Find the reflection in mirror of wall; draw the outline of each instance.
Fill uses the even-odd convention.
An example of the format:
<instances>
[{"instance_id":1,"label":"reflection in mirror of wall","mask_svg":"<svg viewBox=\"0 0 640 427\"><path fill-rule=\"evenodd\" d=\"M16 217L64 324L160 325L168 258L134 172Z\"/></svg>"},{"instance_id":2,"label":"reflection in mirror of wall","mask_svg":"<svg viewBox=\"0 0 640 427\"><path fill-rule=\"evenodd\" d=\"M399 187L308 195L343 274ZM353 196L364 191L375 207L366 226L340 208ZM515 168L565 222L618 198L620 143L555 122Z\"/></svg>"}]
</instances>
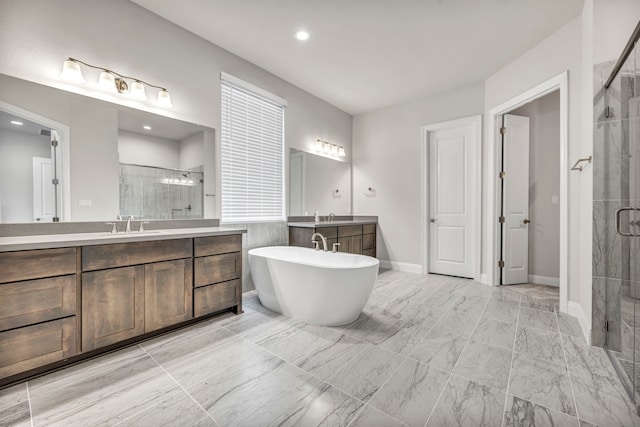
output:
<instances>
[{"instance_id":1,"label":"reflection in mirror of wall","mask_svg":"<svg viewBox=\"0 0 640 427\"><path fill-rule=\"evenodd\" d=\"M39 217L34 214L34 202L43 198L34 192L33 158L59 159L54 165L59 182L52 201L43 203L43 209L56 208L61 221L112 221L118 213L146 219L215 218L215 174L214 163L215 141L214 129L158 115L0 74L0 108L19 118L20 114L35 123L31 139L42 139L39 151L26 153L26 144L15 145L19 138L14 130L4 128L11 125L4 117L0 118L0 188L0 223L32 223ZM157 177L158 187L140 187L136 194L141 199L122 201L127 198L120 194L124 177L122 164L144 166L140 170L167 170ZM60 127L60 146L53 158L49 137L36 135L43 129L52 132ZM29 164L18 163L18 158L26 157ZM5 140L13 141L12 149L5 145ZM48 217L41 215L39 221L45 221ZM39 124L33 117L43 118Z\"/></svg>"},{"instance_id":2,"label":"reflection in mirror of wall","mask_svg":"<svg viewBox=\"0 0 640 427\"><path fill-rule=\"evenodd\" d=\"M291 148L290 153L289 198L289 216L302 216L313 215L316 211L321 215L327 215L331 213L338 215L351 215L351 168L349 163L339 161Z\"/></svg>"},{"instance_id":3,"label":"reflection in mirror of wall","mask_svg":"<svg viewBox=\"0 0 640 427\"><path fill-rule=\"evenodd\" d=\"M58 172L55 165L59 162L56 146L52 141L57 141L57 131L48 124L38 123L13 112L0 109L0 223L54 222L59 220L59 209L56 198Z\"/></svg>"}]
</instances>

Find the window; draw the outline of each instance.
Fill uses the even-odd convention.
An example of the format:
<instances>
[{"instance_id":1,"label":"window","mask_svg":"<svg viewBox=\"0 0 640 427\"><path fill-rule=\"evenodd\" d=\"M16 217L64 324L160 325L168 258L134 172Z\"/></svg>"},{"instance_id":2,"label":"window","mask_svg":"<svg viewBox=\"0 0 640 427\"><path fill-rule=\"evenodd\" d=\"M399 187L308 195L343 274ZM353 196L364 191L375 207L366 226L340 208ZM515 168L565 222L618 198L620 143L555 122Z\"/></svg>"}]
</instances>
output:
<instances>
[{"instance_id":1,"label":"window","mask_svg":"<svg viewBox=\"0 0 640 427\"><path fill-rule=\"evenodd\" d=\"M221 148L221 193L222 212L221 219L223 223L239 223L284 220L283 178L284 132L284 109L286 101L238 79L223 73L221 84L222 95Z\"/></svg>"}]
</instances>

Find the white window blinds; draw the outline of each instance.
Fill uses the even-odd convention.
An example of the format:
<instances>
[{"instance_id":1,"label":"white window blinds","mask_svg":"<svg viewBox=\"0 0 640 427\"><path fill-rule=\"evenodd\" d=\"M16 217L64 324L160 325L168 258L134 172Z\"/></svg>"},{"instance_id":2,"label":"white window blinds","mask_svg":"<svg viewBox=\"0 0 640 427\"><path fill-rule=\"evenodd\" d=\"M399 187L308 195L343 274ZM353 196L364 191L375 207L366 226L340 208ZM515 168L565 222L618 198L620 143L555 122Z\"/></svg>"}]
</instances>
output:
<instances>
[{"instance_id":1,"label":"white window blinds","mask_svg":"<svg viewBox=\"0 0 640 427\"><path fill-rule=\"evenodd\" d=\"M284 220L283 184L284 122L284 105L239 85L234 81L226 80L223 75L221 82L222 97L221 146L221 197L222 209L221 222L226 223L239 223Z\"/></svg>"}]
</instances>

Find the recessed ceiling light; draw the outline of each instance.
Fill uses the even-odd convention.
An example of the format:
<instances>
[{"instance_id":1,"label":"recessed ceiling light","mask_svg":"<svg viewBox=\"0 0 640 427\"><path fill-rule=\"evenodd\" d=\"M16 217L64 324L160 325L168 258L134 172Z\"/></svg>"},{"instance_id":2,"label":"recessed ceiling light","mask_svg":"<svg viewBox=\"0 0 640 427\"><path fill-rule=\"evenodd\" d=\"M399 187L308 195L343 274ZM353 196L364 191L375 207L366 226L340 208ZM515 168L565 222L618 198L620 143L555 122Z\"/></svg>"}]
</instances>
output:
<instances>
[{"instance_id":1,"label":"recessed ceiling light","mask_svg":"<svg viewBox=\"0 0 640 427\"><path fill-rule=\"evenodd\" d=\"M310 34L307 31L303 30L299 30L301 31L296 32L295 36L298 40L303 41L305 41L309 39L310 38Z\"/></svg>"},{"instance_id":2,"label":"recessed ceiling light","mask_svg":"<svg viewBox=\"0 0 640 427\"><path fill-rule=\"evenodd\" d=\"M19 121L14 120L10 121L11 124L20 126L24 125L22 124L24 123Z\"/></svg>"},{"instance_id":3,"label":"recessed ceiling light","mask_svg":"<svg viewBox=\"0 0 640 427\"><path fill-rule=\"evenodd\" d=\"M152 129L151 126L147 125L143 126L143 129L147 130L151 130Z\"/></svg>"}]
</instances>

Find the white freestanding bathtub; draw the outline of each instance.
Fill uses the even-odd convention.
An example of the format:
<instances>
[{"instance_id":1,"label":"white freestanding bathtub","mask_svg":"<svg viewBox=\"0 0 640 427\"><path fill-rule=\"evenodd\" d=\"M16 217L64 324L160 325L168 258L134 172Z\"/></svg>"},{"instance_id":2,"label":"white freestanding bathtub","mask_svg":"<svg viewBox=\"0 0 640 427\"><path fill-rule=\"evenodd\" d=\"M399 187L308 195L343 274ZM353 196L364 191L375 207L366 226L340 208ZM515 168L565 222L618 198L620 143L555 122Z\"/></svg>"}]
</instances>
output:
<instances>
[{"instance_id":1,"label":"white freestanding bathtub","mask_svg":"<svg viewBox=\"0 0 640 427\"><path fill-rule=\"evenodd\" d=\"M352 254L317 251L313 249L291 246L273 246L253 249L249 251L249 259L250 269L260 302L267 308L310 324L334 326L350 323L357 318L371 295L378 273L379 261L372 257Z\"/></svg>"}]
</instances>

